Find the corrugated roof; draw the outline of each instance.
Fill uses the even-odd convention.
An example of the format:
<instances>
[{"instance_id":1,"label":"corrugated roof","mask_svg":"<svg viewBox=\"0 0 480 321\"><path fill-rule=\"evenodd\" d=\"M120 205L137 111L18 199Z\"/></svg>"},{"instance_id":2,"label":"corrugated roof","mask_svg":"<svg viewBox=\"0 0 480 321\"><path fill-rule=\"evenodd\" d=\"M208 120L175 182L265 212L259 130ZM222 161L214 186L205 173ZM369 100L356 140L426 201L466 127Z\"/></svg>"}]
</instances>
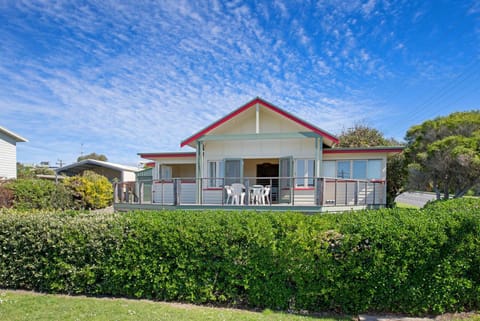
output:
<instances>
[{"instance_id":1,"label":"corrugated roof","mask_svg":"<svg viewBox=\"0 0 480 321\"><path fill-rule=\"evenodd\" d=\"M88 169L92 167L92 166L96 166L108 168L120 171L125 171L136 172L140 170L136 167L128 166L114 163L96 160L90 159L86 159L75 163L64 166L55 170L58 173L65 172L71 169L76 168L80 170Z\"/></svg>"}]
</instances>

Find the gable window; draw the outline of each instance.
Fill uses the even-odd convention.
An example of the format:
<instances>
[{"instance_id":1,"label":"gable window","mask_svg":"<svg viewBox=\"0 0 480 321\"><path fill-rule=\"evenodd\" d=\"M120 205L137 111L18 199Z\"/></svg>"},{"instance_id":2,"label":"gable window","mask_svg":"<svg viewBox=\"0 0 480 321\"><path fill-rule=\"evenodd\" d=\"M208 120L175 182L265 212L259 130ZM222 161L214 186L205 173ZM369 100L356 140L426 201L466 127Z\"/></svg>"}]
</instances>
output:
<instances>
[{"instance_id":1,"label":"gable window","mask_svg":"<svg viewBox=\"0 0 480 321\"><path fill-rule=\"evenodd\" d=\"M295 174L296 172L295 185L297 187L314 187L314 179L315 173L314 164L314 160L310 159L296 159L295 162Z\"/></svg>"},{"instance_id":2,"label":"gable window","mask_svg":"<svg viewBox=\"0 0 480 321\"><path fill-rule=\"evenodd\" d=\"M223 185L223 171L224 173L223 165L223 161L207 161L207 167L208 187L212 188L213 187L222 187Z\"/></svg>"}]
</instances>

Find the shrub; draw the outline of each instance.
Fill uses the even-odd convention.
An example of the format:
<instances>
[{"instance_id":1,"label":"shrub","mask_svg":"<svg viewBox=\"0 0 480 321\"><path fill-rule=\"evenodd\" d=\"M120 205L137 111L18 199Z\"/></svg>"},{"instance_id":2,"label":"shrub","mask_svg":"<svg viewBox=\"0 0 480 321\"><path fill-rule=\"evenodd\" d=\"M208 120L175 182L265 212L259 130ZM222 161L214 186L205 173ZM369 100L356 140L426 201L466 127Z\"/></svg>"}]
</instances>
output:
<instances>
[{"instance_id":1,"label":"shrub","mask_svg":"<svg viewBox=\"0 0 480 321\"><path fill-rule=\"evenodd\" d=\"M14 195L12 190L6 186L6 184L0 182L0 208L5 207L7 208L12 207L14 199Z\"/></svg>"},{"instance_id":2,"label":"shrub","mask_svg":"<svg viewBox=\"0 0 480 321\"><path fill-rule=\"evenodd\" d=\"M20 210L45 209L68 209L73 207L73 199L71 193L61 184L55 184L54 182L40 179L17 179L9 182L6 186L13 194L13 207Z\"/></svg>"},{"instance_id":3,"label":"shrub","mask_svg":"<svg viewBox=\"0 0 480 321\"><path fill-rule=\"evenodd\" d=\"M292 213L221 212L209 211L168 211L97 215L80 214L75 216L60 214L12 215L8 211L0 214L0 288L23 288L54 292L119 296L287 310L330 311L351 313L372 312L391 312L417 314L438 313L480 309L480 214L478 210L465 209L456 201L442 203L442 208L433 210L391 209L330 215L308 216Z\"/></svg>"},{"instance_id":4,"label":"shrub","mask_svg":"<svg viewBox=\"0 0 480 321\"><path fill-rule=\"evenodd\" d=\"M50 181L35 179L19 179L12 181L8 186L14 191L14 208L25 210L32 209L44 209L51 208L51 196L55 190L55 184Z\"/></svg>"},{"instance_id":5,"label":"shrub","mask_svg":"<svg viewBox=\"0 0 480 321\"><path fill-rule=\"evenodd\" d=\"M103 176L91 171L85 171L82 176L77 176L66 178L64 181L65 186L72 194L76 208L83 209L95 209L107 207L112 204L113 198L113 187L106 177Z\"/></svg>"}]
</instances>

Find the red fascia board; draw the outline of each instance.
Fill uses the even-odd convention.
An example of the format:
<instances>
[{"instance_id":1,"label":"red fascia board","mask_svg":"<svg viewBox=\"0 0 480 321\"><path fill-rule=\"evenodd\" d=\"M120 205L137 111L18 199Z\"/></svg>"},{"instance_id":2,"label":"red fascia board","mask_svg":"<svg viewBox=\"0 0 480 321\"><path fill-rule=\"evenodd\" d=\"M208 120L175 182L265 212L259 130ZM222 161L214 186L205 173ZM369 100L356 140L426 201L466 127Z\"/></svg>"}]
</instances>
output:
<instances>
[{"instance_id":1,"label":"red fascia board","mask_svg":"<svg viewBox=\"0 0 480 321\"><path fill-rule=\"evenodd\" d=\"M388 148L368 149L364 149L358 148L360 149L324 149L323 152L325 154L337 154L354 153L352 154L359 153L399 153L403 152L404 148Z\"/></svg>"},{"instance_id":2,"label":"red fascia board","mask_svg":"<svg viewBox=\"0 0 480 321\"><path fill-rule=\"evenodd\" d=\"M222 124L233 118L244 111L251 107L257 103L257 99L255 99L234 111L222 118L205 128L197 133L193 135L181 142L181 147L182 147L194 141L203 136L210 131L216 128Z\"/></svg>"},{"instance_id":3,"label":"red fascia board","mask_svg":"<svg viewBox=\"0 0 480 321\"><path fill-rule=\"evenodd\" d=\"M339 142L337 138L329 134L289 113L257 97L253 100L244 105L222 118L195 134L181 142L181 147L182 147L196 140L226 122L258 103L289 119L305 127L322 136L331 140L335 143Z\"/></svg>"},{"instance_id":4,"label":"red fascia board","mask_svg":"<svg viewBox=\"0 0 480 321\"><path fill-rule=\"evenodd\" d=\"M266 107L293 121L303 126L324 137L328 139L332 140L333 143L337 143L338 145L339 141L338 138L335 137L328 133L321 130L317 127L291 114L282 109L279 108L265 101L261 100L259 102Z\"/></svg>"},{"instance_id":5,"label":"red fascia board","mask_svg":"<svg viewBox=\"0 0 480 321\"><path fill-rule=\"evenodd\" d=\"M149 159L150 158L187 158L196 157L196 153L194 152L190 153L140 153L138 154L140 157Z\"/></svg>"}]
</instances>

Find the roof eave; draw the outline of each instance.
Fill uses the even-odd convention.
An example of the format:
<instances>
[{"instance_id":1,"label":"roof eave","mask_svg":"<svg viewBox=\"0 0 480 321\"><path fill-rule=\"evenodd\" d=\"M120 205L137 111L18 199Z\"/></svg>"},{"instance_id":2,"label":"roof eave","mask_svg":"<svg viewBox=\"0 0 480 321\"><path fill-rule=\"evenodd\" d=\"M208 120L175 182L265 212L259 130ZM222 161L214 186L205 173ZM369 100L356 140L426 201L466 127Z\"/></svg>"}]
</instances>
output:
<instances>
[{"instance_id":1,"label":"roof eave","mask_svg":"<svg viewBox=\"0 0 480 321\"><path fill-rule=\"evenodd\" d=\"M0 126L0 132L2 132L8 136L9 136L15 140L17 142L27 142L29 141L25 138L5 128Z\"/></svg>"},{"instance_id":2,"label":"roof eave","mask_svg":"<svg viewBox=\"0 0 480 321\"><path fill-rule=\"evenodd\" d=\"M318 134L328 140L331 141L331 145L340 143L339 142L338 138L331 134L311 124L306 121L301 119L286 111L258 97L255 98L213 123L191 136L181 142L180 146L183 147L186 145L196 148L194 142L205 135L209 132L214 129L241 113L258 103L299 124Z\"/></svg>"}]
</instances>

